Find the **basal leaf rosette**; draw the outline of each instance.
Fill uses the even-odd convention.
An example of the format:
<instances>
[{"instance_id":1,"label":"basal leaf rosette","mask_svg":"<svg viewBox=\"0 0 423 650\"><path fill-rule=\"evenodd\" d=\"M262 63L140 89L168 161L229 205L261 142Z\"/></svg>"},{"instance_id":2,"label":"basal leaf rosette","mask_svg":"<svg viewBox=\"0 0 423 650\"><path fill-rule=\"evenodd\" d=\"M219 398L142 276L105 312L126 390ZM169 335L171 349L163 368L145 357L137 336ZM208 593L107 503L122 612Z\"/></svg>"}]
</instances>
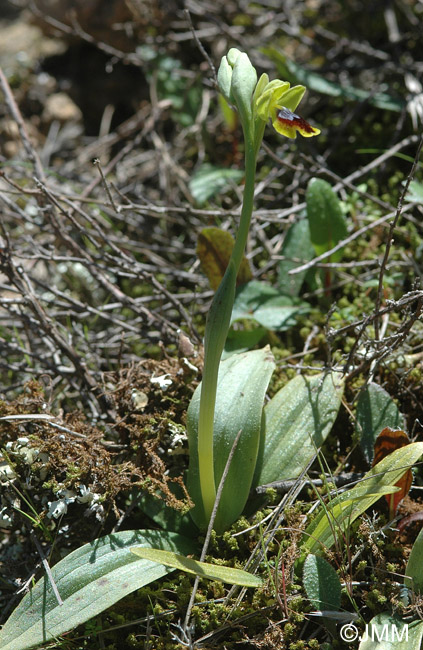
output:
<instances>
[{"instance_id":1,"label":"basal leaf rosette","mask_svg":"<svg viewBox=\"0 0 423 650\"><path fill-rule=\"evenodd\" d=\"M264 73L257 84L253 99L255 112L258 117L265 122L270 118L275 129L279 133L289 138L296 138L297 131L304 137L311 137L319 134L320 130L312 126L302 118L294 112L301 100L305 92L306 88L301 85L291 87L289 82L278 80L268 81L268 76Z\"/></svg>"}]
</instances>

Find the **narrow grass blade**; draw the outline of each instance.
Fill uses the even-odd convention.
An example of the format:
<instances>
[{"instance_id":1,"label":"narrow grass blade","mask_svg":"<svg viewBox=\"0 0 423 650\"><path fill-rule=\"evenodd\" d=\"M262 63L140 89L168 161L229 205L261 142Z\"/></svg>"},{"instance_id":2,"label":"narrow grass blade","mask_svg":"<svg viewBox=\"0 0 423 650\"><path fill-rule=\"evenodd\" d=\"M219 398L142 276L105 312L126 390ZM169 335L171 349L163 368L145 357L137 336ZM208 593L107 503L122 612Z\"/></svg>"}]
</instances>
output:
<instances>
[{"instance_id":1,"label":"narrow grass blade","mask_svg":"<svg viewBox=\"0 0 423 650\"><path fill-rule=\"evenodd\" d=\"M260 587L262 584L262 579L243 570L222 566L218 566L208 563L198 561L173 552L142 547L140 548L130 548L131 552L141 558L149 560L153 562L162 563L167 566L206 578L247 587Z\"/></svg>"}]
</instances>

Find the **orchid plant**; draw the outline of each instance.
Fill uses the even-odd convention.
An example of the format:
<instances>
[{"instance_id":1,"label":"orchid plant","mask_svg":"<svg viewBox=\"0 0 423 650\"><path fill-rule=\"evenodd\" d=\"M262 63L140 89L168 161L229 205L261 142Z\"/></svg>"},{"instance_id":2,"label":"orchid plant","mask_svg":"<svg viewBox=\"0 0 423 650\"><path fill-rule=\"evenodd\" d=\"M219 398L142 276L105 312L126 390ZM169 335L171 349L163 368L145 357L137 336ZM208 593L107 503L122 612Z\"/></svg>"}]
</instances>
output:
<instances>
[{"instance_id":1,"label":"orchid plant","mask_svg":"<svg viewBox=\"0 0 423 650\"><path fill-rule=\"evenodd\" d=\"M216 483L222 479L234 439L241 433L225 482L215 520L215 531L225 531L242 511L252 487L299 476L310 463L331 429L341 404L343 384L334 371L306 377L297 374L263 406L264 397L274 366L273 360L267 348L234 355L221 363L221 357L230 324L237 275L243 256L252 215L257 156L269 118L277 132L289 138L295 138L297 132L306 137L318 136L319 130L294 113L306 89L280 80L270 81L266 73L259 78L247 55L232 48L221 62L217 80L223 96L238 109L245 140L245 187L240 222L230 261L210 307L205 333L205 360L202 382L194 393L187 415L190 456L188 487L195 504L191 517L200 529L208 527L216 500ZM125 596L176 569L246 587L260 587L262 580L246 571L196 561L187 556L198 553L198 541L195 535L174 531L163 525L161 530L138 530L114 532L72 551L50 570L47 563L46 574L27 593L0 630L1 650L27 650L53 639L93 617ZM313 554L305 565L305 587L310 599L320 607L321 588L327 589L326 577L333 587L332 607L339 607L340 584L335 572L317 556L336 542L338 530L344 536L353 522L382 495L395 492L397 482L423 452L423 443L413 443L395 451L372 468L357 486L342 493L324 506L308 527L301 545L302 556ZM420 588L423 583L419 562L423 543L419 535L407 568L407 578ZM415 637L420 645L423 628L420 624Z\"/></svg>"},{"instance_id":2,"label":"orchid plant","mask_svg":"<svg viewBox=\"0 0 423 650\"><path fill-rule=\"evenodd\" d=\"M236 279L246 245L253 208L257 158L266 125L270 119L276 131L289 138L295 138L298 131L303 137L311 137L320 134L319 129L313 127L294 112L307 89L301 85L291 87L289 82L276 79L271 81L265 72L257 82L257 74L247 54L233 47L222 59L217 77L220 90L227 101L237 108L244 135L245 147L245 182L241 215L232 255L223 278L214 296L207 319L204 344L205 356L198 421L198 474L205 519L209 520L216 498L215 467L213 446L213 432L219 365L229 328L235 295ZM190 471L195 473L191 465L197 462L197 453L190 456ZM190 494L195 500L200 495Z\"/></svg>"},{"instance_id":3,"label":"orchid plant","mask_svg":"<svg viewBox=\"0 0 423 650\"><path fill-rule=\"evenodd\" d=\"M256 486L283 477L281 458L289 475L299 475L331 428L341 401L342 386L336 385L331 376L323 378L319 375L310 378L296 377L277 393L263 410L263 400L275 364L268 350L257 350L237 355L220 364L221 356L228 332L235 293L236 278L242 260L252 215L257 157L266 124L270 118L275 129L286 137L295 138L297 131L307 138L320 132L293 112L303 97L306 88L278 80L270 81L265 73L257 83L257 74L247 55L232 48L222 60L218 75L219 87L224 97L238 109L245 140L245 186L240 222L231 258L211 305L205 331L205 362L202 382L194 394L187 416L190 453L188 480L189 491L196 505L191 516L200 529L208 525L216 498L216 480L220 480L233 439L241 428L242 434L230 470L238 469L225 484L233 493L234 506L227 508L222 498L217 514L215 529L221 533L240 515L254 479ZM61 560L26 595L0 631L0 644L3 650L25 650L50 640L93 617L126 595L177 568L210 578L250 587L258 587L262 580L245 571L213 566L187 558L198 551L198 539L164 528L160 530L118 531L84 545ZM220 448L214 459L215 407L223 395L228 399L228 408L220 406L218 411L225 423L230 419L234 384L245 402L244 409L235 404L236 410L244 411L243 424L239 427L236 419L230 421L229 450ZM262 419L266 419L266 445L260 433ZM239 482L239 490L230 487Z\"/></svg>"}]
</instances>

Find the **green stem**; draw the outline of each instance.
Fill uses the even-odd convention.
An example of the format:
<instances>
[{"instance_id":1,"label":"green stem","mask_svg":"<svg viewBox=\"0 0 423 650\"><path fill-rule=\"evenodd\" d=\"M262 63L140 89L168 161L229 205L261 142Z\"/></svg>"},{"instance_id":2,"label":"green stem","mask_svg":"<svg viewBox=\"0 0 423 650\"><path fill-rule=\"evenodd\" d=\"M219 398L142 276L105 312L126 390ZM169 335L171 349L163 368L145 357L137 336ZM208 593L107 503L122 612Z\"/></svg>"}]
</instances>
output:
<instances>
[{"instance_id":1,"label":"green stem","mask_svg":"<svg viewBox=\"0 0 423 650\"><path fill-rule=\"evenodd\" d=\"M206 519L210 518L216 496L216 486L214 472L213 431L219 364L229 328L235 294L236 279L243 256L247 240L253 208L256 166L256 152L257 148L253 135L247 126L244 130L245 146L245 182L240 222L232 254L226 271L213 299L206 322L204 367L202 381L198 427L198 443L199 475L202 499Z\"/></svg>"}]
</instances>

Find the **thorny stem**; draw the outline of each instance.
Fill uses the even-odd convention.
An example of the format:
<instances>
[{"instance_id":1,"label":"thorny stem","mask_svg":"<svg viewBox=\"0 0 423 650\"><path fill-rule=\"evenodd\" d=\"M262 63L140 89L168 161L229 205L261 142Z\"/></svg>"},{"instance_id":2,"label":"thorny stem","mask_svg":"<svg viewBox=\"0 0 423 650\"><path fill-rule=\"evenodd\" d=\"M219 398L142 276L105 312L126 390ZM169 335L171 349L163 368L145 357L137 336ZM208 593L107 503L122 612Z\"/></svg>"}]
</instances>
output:
<instances>
[{"instance_id":1,"label":"thorny stem","mask_svg":"<svg viewBox=\"0 0 423 650\"><path fill-rule=\"evenodd\" d=\"M201 391L198 427L198 441L199 475L203 506L207 520L210 518L216 498L216 488L214 472L213 431L219 364L229 328L235 292L237 274L241 263L247 240L253 208L256 166L256 148L251 126L247 125L244 129L245 147L245 182L240 222L232 254L226 271L212 302L207 319L205 333L205 357Z\"/></svg>"}]
</instances>

